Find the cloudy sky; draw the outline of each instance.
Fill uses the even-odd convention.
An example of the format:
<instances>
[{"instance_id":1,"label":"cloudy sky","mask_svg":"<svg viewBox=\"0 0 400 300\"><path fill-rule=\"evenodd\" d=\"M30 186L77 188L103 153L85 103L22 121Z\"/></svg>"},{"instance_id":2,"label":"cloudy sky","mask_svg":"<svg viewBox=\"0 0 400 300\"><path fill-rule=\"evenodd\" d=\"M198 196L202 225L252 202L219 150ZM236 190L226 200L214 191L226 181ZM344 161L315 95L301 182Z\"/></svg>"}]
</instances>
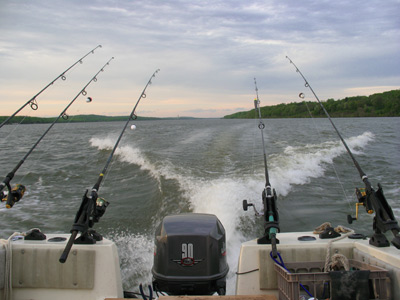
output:
<instances>
[{"instance_id":1,"label":"cloudy sky","mask_svg":"<svg viewBox=\"0 0 400 300\"><path fill-rule=\"evenodd\" d=\"M165 117L171 116L219 117L239 111L251 109L255 94L253 77L257 77L261 105L271 105L286 102L300 101L297 96L302 91L312 100L310 93L305 90L302 80L285 56L290 57L305 75L320 99L339 99L347 96L364 95L400 88L400 0L312 0L308 1L288 0L206 0L202 1L176 0L113 0L68 0L0 0L0 115L10 115L77 60L98 45L102 46L67 73L67 79L58 81L37 98L39 109L33 112L28 106L19 114L37 116L57 116L111 57L115 58L86 90L94 101L88 105L81 96L68 111L69 114L85 114L128 115L150 76L157 68L161 69L147 93L147 98L139 105L138 115Z\"/></svg>"}]
</instances>

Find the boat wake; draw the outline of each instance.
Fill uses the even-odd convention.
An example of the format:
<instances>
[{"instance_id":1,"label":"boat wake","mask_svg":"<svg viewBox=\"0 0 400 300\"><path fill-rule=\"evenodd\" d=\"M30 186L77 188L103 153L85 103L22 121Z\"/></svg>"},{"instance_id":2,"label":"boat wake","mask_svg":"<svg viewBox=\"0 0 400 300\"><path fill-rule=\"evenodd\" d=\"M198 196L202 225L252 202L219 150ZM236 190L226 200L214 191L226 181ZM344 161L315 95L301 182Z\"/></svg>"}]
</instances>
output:
<instances>
[{"instance_id":1,"label":"boat wake","mask_svg":"<svg viewBox=\"0 0 400 300\"><path fill-rule=\"evenodd\" d=\"M319 144L307 144L303 146L287 146L282 153L269 157L271 184L276 190L279 195L286 196L292 189L292 185L301 185L310 183L313 178L318 178L324 175L326 170L333 165L334 159L346 153L346 151L340 141L329 141ZM353 153L358 155L362 153L362 149L370 142L374 139L374 135L370 132L365 132L362 135L350 138L346 142Z\"/></svg>"},{"instance_id":2,"label":"boat wake","mask_svg":"<svg viewBox=\"0 0 400 300\"><path fill-rule=\"evenodd\" d=\"M151 284L152 279L151 268L153 263L154 243L153 236L148 235L136 234L125 231L120 231L116 230L108 234L107 238L114 241L116 244L118 249L121 268L121 274L124 290L127 291L138 292L139 286L142 282L143 285Z\"/></svg>"},{"instance_id":3,"label":"boat wake","mask_svg":"<svg viewBox=\"0 0 400 300\"><path fill-rule=\"evenodd\" d=\"M122 162L132 164L139 166L141 170L148 171L151 175L153 177L159 182L162 175L157 168L157 166L151 163L141 151L140 149L130 146L122 146L117 148L115 154L117 158ZM112 150L114 146L115 141L110 138L103 138L105 139L97 138L91 138L90 142L93 147L97 147L100 150Z\"/></svg>"},{"instance_id":4,"label":"boat wake","mask_svg":"<svg viewBox=\"0 0 400 300\"><path fill-rule=\"evenodd\" d=\"M242 211L242 200L247 199L261 209L261 194L265 184L264 170L260 167L253 176L248 176L248 170L243 170L243 175L234 177L230 174L222 175L217 178L198 177L198 173L184 165L174 164L164 157L155 160L151 158L137 146L126 145L117 149L116 156L121 162L138 165L141 169L150 173L159 183L159 189L163 189L162 179L172 180L178 184L181 193L187 200L192 211L196 213L209 213L217 216L225 227L227 240L227 255L230 271L227 280L227 294L234 294L235 284L235 275L241 242L255 238L262 234L262 221L254 221L251 213ZM268 156L271 183L279 195L284 196L291 192L293 186L308 184L315 178L324 176L325 172L333 163L334 159L345 153L344 147L337 141L330 141L318 144L309 144L301 146L287 146L279 153ZM127 232L115 232L109 237L117 243L120 253L122 274L125 289L136 290L140 283L150 284L154 245L153 234L155 228L149 228L150 235L138 235ZM365 146L374 139L374 135L368 131L361 135L350 138L346 141L354 153L360 154ZM101 150L112 149L113 141L107 138L105 139L91 138L91 145Z\"/></svg>"}]
</instances>

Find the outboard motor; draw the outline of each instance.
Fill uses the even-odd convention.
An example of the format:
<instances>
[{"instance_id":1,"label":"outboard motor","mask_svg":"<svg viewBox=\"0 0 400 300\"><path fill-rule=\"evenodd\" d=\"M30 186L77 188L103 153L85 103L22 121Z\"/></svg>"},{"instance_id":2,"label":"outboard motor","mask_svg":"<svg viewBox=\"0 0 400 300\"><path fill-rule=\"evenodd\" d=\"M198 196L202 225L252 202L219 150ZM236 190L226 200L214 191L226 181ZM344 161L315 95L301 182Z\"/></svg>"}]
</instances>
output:
<instances>
[{"instance_id":1,"label":"outboard motor","mask_svg":"<svg viewBox=\"0 0 400 300\"><path fill-rule=\"evenodd\" d=\"M211 214L199 214L190 213L186 214L174 215L165 217L157 229L155 235L155 241L154 264L152 269L153 279L153 287L155 291L165 292L170 295L211 295L216 292L220 295L224 295L226 290L226 276L229 269L226 256L226 246L225 229L217 217Z\"/></svg>"}]
</instances>

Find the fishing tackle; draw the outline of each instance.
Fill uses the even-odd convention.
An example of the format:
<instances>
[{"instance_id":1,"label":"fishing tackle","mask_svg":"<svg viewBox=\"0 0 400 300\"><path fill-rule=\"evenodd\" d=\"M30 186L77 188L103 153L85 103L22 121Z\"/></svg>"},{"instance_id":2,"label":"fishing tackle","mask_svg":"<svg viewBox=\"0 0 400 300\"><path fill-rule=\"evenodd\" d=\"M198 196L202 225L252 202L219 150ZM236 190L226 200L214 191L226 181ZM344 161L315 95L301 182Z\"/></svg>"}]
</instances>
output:
<instances>
[{"instance_id":1,"label":"fishing tackle","mask_svg":"<svg viewBox=\"0 0 400 300\"><path fill-rule=\"evenodd\" d=\"M16 172L21 166L37 146L45 136L60 118L68 118L66 112L68 109L81 94L86 96L86 92L85 90L99 73L104 71L104 69L110 62L114 58L112 57L96 74L81 90L75 97L66 107L60 114L47 129L37 141L30 149L16 166L5 178L1 184L0 182L0 198L4 197L3 190L6 186L8 190L8 194L6 202L6 207L11 208L16 202L20 200L22 196L17 200L17 198L13 196L12 189L10 185L10 181L14 178Z\"/></svg>"},{"instance_id":2,"label":"fishing tackle","mask_svg":"<svg viewBox=\"0 0 400 300\"><path fill-rule=\"evenodd\" d=\"M265 232L263 237L258 239L257 242L259 244L271 244L272 248L272 255L275 259L278 256L277 251L276 244L279 244L279 241L276 237L276 233L280 232L279 223L279 217L277 208L276 203L277 197L275 189L272 189L270 184L267 163L267 158L265 149L265 145L263 131L265 127L261 117L260 102L258 94L258 90L256 80L254 77L255 88L256 94L256 98L254 102L256 113L258 110L259 122L258 127L261 132L264 161L265 176L266 182L265 187L262 193L262 196L264 211L263 213L258 213L255 207L252 203L248 203L247 200L243 200L243 208L246 212L249 206L253 207L257 215L264 215L264 226Z\"/></svg>"},{"instance_id":3,"label":"fishing tackle","mask_svg":"<svg viewBox=\"0 0 400 300\"><path fill-rule=\"evenodd\" d=\"M348 215L348 222L351 224L353 220L356 220L358 216L358 206L361 205L366 208L367 213L371 214L375 212L375 216L373 222L373 227L374 233L370 239L369 243L377 247L388 247L390 244L384 234L386 231L391 230L394 236L392 243L396 248L400 249L400 228L394 216L392 209L388 203L383 193L383 189L378 182L378 190L375 191L370 182L367 175L363 171L332 120L329 114L303 74L288 56L285 56L295 68L305 82L305 87L309 88L325 113L336 132L359 173L360 176L365 185L365 189L356 189L356 192L359 203L357 203L357 215L355 219L350 215Z\"/></svg>"},{"instance_id":4,"label":"fishing tackle","mask_svg":"<svg viewBox=\"0 0 400 300\"><path fill-rule=\"evenodd\" d=\"M94 54L94 52L97 48L101 48L103 46L99 45L93 49L86 54L69 67L58 76L41 90L23 105L14 113L4 121L0 124L0 128L4 125L26 106L29 104L32 110L36 110L38 109L38 105L36 99L36 98L50 86L53 85L60 77L62 80L66 80L66 78L65 74L76 65L79 63L81 64L83 63L83 59L87 57L90 53Z\"/></svg>"},{"instance_id":5,"label":"fishing tackle","mask_svg":"<svg viewBox=\"0 0 400 300\"><path fill-rule=\"evenodd\" d=\"M110 154L104 167L91 191L90 195L88 195L88 190L86 190L83 196L82 201L74 220L74 223L71 230L71 235L65 248L59 260L61 263L65 263L68 257L71 248L74 243L79 244L94 244L98 241L102 240L102 236L94 231L92 228L94 224L98 222L100 218L104 213L109 203L103 199L98 197L98 193L102 181L108 169L110 163L128 125L131 120L135 120L137 117L135 114L136 109L141 99L146 97L145 93L147 88L152 82L152 80L160 70L158 68L152 75L143 90L136 103L123 128ZM80 238L75 238L80 231L81 233Z\"/></svg>"},{"instance_id":6,"label":"fishing tackle","mask_svg":"<svg viewBox=\"0 0 400 300\"><path fill-rule=\"evenodd\" d=\"M1 201L6 202L10 199L9 202L13 204L12 205L20 200L23 196L26 190L25 186L21 184L16 184L13 188L9 187L9 191L5 193L1 192Z\"/></svg>"}]
</instances>

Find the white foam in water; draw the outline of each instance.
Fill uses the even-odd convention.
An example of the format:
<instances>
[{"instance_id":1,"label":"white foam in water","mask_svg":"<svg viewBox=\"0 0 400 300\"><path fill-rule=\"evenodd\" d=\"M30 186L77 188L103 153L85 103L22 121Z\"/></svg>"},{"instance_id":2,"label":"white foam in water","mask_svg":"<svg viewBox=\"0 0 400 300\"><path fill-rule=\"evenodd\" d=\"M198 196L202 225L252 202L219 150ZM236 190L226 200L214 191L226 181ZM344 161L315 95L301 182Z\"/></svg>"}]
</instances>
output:
<instances>
[{"instance_id":1,"label":"white foam in water","mask_svg":"<svg viewBox=\"0 0 400 300\"><path fill-rule=\"evenodd\" d=\"M327 166L332 164L334 158L338 157L346 152L345 148L340 141L335 142L327 142L315 145L307 145L299 147L295 147L289 146L285 148L284 153L275 156L269 159L270 163L270 169L269 171L271 184L276 190L279 195L286 196L291 190L293 185L300 185L309 183L311 179L321 177L324 173ZM361 154L360 150L356 150L363 147L375 137L371 132L366 132L362 135L351 138L346 141L353 154Z\"/></svg>"},{"instance_id":2,"label":"white foam in water","mask_svg":"<svg viewBox=\"0 0 400 300\"><path fill-rule=\"evenodd\" d=\"M113 240L117 245L119 252L119 257L121 265L121 275L125 290L133 292L137 292L138 288L141 283L145 286L152 283L152 276L150 270L153 264L154 242L153 237L151 237L139 234L134 234L127 232L116 232L110 234L109 238Z\"/></svg>"},{"instance_id":3,"label":"white foam in water","mask_svg":"<svg viewBox=\"0 0 400 300\"><path fill-rule=\"evenodd\" d=\"M109 138L91 138L90 141L91 145L100 149L100 150L111 149L112 149L115 143L115 141Z\"/></svg>"},{"instance_id":4,"label":"white foam in water","mask_svg":"<svg viewBox=\"0 0 400 300\"><path fill-rule=\"evenodd\" d=\"M259 174L255 174L251 179L247 174L245 178L224 178L214 179L194 178L188 170L164 161L160 167L149 162L140 150L130 146L124 146L118 151L119 159L125 162L139 165L142 169L147 170L156 178L163 177L176 180L190 202L194 213L213 213L220 219L226 231L227 243L227 256L230 269L227 285L227 294L234 294L237 266L241 243L250 238L256 238L245 236L239 229L242 216L250 216L252 211L244 212L242 208L242 200L247 199L252 202L260 209L261 195L265 182L263 176L264 170ZM341 155L346 151L341 143L336 141L312 145L307 145L300 147L286 147L283 153L269 157L271 183L279 195L287 195L291 190L293 185L300 185L309 183L312 178L323 176L326 168L333 163L333 159ZM151 274L150 270L153 260L153 236L149 237L137 235L117 235L113 238L120 248L121 259L129 261L129 266L122 270L124 279L138 277L140 281L136 285L140 283L146 284L151 281ZM375 138L371 132L366 132L362 135L351 138L346 142L354 154ZM104 149L112 147L113 143L107 139L91 139L92 145Z\"/></svg>"},{"instance_id":5,"label":"white foam in water","mask_svg":"<svg viewBox=\"0 0 400 300\"><path fill-rule=\"evenodd\" d=\"M116 156L119 157L120 161L125 162L132 164L138 165L143 170L149 171L149 172L159 183L161 175L157 167L148 160L142 153L140 149L130 146L121 146L123 147L118 147L115 153ZM115 142L108 138L104 139L95 138L91 138L90 142L91 142L92 146L96 147L101 150L112 150L114 146Z\"/></svg>"},{"instance_id":6,"label":"white foam in water","mask_svg":"<svg viewBox=\"0 0 400 300\"><path fill-rule=\"evenodd\" d=\"M235 284L236 280L235 276L241 243L248 239L238 229L240 221L240 216L249 215L250 211L247 214L243 211L242 204L243 199L260 199L263 186L263 182L260 182L250 179L245 180L241 179L216 179L211 181L198 183L194 180L190 192L193 211L197 213L204 213L215 214L223 224L226 231L227 247L227 258L230 269L227 282L227 294L234 294Z\"/></svg>"}]
</instances>

